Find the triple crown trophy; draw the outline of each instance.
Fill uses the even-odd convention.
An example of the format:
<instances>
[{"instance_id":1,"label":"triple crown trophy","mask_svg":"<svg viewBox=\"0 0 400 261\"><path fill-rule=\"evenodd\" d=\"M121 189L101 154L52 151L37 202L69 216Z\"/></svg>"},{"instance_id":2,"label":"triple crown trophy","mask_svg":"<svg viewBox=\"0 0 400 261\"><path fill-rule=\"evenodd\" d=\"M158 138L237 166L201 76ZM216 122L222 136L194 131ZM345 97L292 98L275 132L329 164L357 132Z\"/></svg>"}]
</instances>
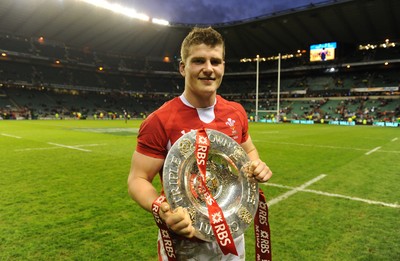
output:
<instances>
[{"instance_id":1,"label":"triple crown trophy","mask_svg":"<svg viewBox=\"0 0 400 261\"><path fill-rule=\"evenodd\" d=\"M165 196L172 209L180 207L187 209L196 232L195 237L205 241L219 241L223 244L223 235L218 234L224 227L217 221L224 221L231 236L235 238L243 234L246 229L251 223L257 211L259 196L258 182L248 177L250 162L247 154L237 142L228 136L218 131L210 129L190 131L176 141L169 151L164 164L163 173L163 183ZM204 150L200 142L208 138L208 147ZM221 209L221 214L214 208ZM201 130L204 137L199 136ZM207 148L206 158L203 156Z\"/></svg>"}]
</instances>

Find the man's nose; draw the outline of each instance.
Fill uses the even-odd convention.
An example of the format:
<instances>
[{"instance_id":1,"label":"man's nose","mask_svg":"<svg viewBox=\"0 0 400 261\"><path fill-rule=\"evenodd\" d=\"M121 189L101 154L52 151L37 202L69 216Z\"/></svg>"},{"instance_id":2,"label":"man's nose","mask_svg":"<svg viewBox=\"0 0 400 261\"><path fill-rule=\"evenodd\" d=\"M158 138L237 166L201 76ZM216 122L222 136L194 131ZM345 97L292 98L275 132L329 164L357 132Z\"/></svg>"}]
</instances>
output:
<instances>
[{"instance_id":1,"label":"man's nose","mask_svg":"<svg viewBox=\"0 0 400 261\"><path fill-rule=\"evenodd\" d=\"M207 61L204 63L204 67L203 71L206 73L212 73L213 69L212 66L211 61Z\"/></svg>"}]
</instances>

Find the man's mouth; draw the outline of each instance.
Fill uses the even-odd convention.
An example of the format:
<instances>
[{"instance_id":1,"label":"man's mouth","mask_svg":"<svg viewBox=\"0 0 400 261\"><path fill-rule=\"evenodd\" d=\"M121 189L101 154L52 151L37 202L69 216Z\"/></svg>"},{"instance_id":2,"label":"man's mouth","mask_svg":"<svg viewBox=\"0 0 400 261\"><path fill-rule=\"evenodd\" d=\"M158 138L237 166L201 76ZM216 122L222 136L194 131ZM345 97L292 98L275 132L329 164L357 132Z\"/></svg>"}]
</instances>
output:
<instances>
[{"instance_id":1,"label":"man's mouth","mask_svg":"<svg viewBox=\"0 0 400 261\"><path fill-rule=\"evenodd\" d=\"M214 79L216 78L204 77L200 77L199 80L212 81L216 80Z\"/></svg>"}]
</instances>

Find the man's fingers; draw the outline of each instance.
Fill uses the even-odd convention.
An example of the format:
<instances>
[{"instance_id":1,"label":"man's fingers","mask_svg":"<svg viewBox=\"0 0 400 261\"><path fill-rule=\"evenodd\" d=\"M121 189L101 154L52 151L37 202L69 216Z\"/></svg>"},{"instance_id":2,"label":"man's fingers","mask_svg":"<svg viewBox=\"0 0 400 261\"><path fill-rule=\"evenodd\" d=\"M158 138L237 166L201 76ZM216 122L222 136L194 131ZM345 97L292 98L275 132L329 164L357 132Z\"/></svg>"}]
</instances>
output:
<instances>
[{"instance_id":1,"label":"man's fingers","mask_svg":"<svg viewBox=\"0 0 400 261\"><path fill-rule=\"evenodd\" d=\"M170 207L168 203L167 202L163 202L160 207L161 211L163 211L165 213L169 211L170 209Z\"/></svg>"},{"instance_id":2,"label":"man's fingers","mask_svg":"<svg viewBox=\"0 0 400 261\"><path fill-rule=\"evenodd\" d=\"M265 163L259 160L255 160L251 162L250 167L250 173L254 176L258 176L266 165Z\"/></svg>"},{"instance_id":3,"label":"man's fingers","mask_svg":"<svg viewBox=\"0 0 400 261\"><path fill-rule=\"evenodd\" d=\"M172 228L175 230L176 229L178 230L188 226L191 224L190 218L186 217L188 216L187 210L182 208L183 207L179 207L173 211L172 214L169 219L167 224Z\"/></svg>"},{"instance_id":4,"label":"man's fingers","mask_svg":"<svg viewBox=\"0 0 400 261\"><path fill-rule=\"evenodd\" d=\"M170 229L176 233L183 236L190 238L194 236L195 230L191 222L190 217L186 209L182 208L183 207L178 207L178 208L171 212L171 214L166 221L167 224Z\"/></svg>"},{"instance_id":5,"label":"man's fingers","mask_svg":"<svg viewBox=\"0 0 400 261\"><path fill-rule=\"evenodd\" d=\"M252 161L250 165L250 171L253 172L254 172L254 171L257 167L259 165L260 161Z\"/></svg>"},{"instance_id":6,"label":"man's fingers","mask_svg":"<svg viewBox=\"0 0 400 261\"><path fill-rule=\"evenodd\" d=\"M260 182L265 182L269 180L272 176L272 172L266 164L266 163L260 160L255 160L251 162L250 167L250 177L254 177L256 179Z\"/></svg>"}]
</instances>

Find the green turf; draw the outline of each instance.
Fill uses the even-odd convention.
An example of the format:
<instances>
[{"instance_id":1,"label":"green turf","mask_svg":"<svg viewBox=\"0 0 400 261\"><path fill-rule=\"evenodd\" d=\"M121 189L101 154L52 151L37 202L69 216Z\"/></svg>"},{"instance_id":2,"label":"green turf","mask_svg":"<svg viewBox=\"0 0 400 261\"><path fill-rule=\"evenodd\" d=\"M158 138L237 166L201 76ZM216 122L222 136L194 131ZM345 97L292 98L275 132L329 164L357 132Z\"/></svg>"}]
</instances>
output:
<instances>
[{"instance_id":1,"label":"green turf","mask_svg":"<svg viewBox=\"0 0 400 261\"><path fill-rule=\"evenodd\" d=\"M141 121L92 121L85 120L49 121L0 121L0 260L157 260L156 247L157 230L152 217L129 198L126 183L132 153L135 147L137 130ZM250 127L253 140L263 158L275 173L269 185L260 185L269 200L273 200L323 174L327 175L307 187L308 191L300 191L270 206L270 221L272 233L272 248L274 260L400 260L400 144L400 129L366 126L346 126L271 124L251 123ZM252 228L246 231L246 254L248 260L254 260L254 244ZM368 203L357 199L393 204L389 206ZM158 180L155 185L160 188Z\"/></svg>"}]
</instances>

